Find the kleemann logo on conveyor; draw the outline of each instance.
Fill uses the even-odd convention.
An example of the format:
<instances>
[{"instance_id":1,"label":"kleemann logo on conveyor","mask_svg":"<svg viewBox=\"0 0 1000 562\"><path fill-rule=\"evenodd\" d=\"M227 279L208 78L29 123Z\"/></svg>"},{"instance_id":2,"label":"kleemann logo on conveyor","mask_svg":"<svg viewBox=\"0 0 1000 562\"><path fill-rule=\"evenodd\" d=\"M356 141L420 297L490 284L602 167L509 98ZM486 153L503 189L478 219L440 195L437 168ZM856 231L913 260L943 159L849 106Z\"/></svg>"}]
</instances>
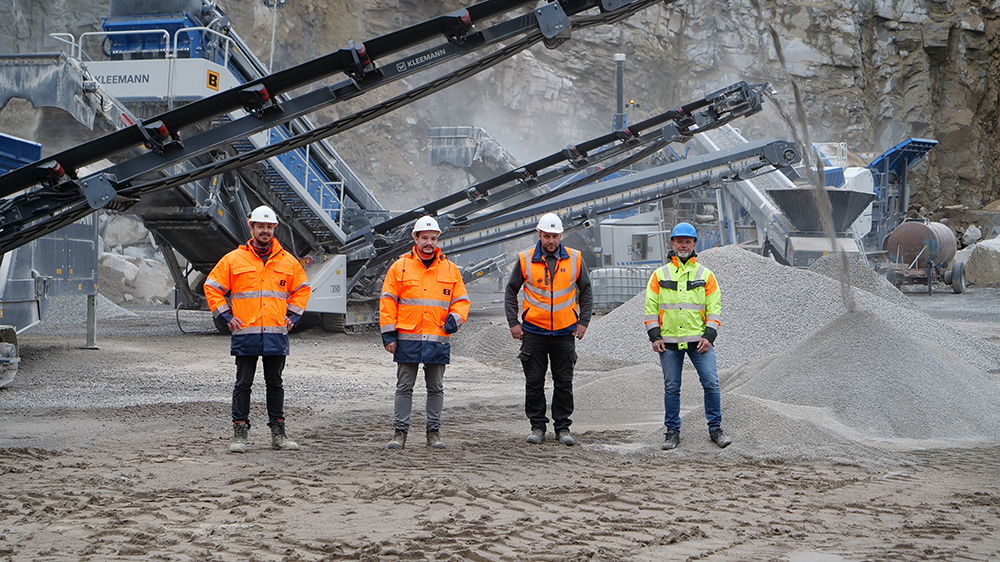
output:
<instances>
[{"instance_id":1,"label":"kleemann logo on conveyor","mask_svg":"<svg viewBox=\"0 0 1000 562\"><path fill-rule=\"evenodd\" d=\"M445 55L447 50L443 49L440 49L435 51L419 56L409 60L397 63L397 71L401 72L410 68L432 61Z\"/></svg>"},{"instance_id":2,"label":"kleemann logo on conveyor","mask_svg":"<svg viewBox=\"0 0 1000 562\"><path fill-rule=\"evenodd\" d=\"M105 85L116 84L150 83L150 74L131 74L129 75L99 75L95 77L98 82Z\"/></svg>"}]
</instances>

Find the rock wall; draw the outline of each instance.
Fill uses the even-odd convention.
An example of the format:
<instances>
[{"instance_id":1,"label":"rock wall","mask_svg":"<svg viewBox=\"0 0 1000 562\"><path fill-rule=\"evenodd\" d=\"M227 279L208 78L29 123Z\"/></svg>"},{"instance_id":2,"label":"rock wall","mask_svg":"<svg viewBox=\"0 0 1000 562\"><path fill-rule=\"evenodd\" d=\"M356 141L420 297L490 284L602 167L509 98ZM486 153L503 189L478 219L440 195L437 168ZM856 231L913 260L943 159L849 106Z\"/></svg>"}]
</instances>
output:
<instances>
[{"instance_id":1,"label":"rock wall","mask_svg":"<svg viewBox=\"0 0 1000 562\"><path fill-rule=\"evenodd\" d=\"M440 125L483 125L524 162L609 130L614 104L614 53L627 54L626 95L638 103L629 116L632 123L739 80L772 82L777 92L765 113L739 123L746 136L846 142L856 152L872 157L910 136L936 139L941 143L911 174L914 202L931 212L956 203L978 208L1000 197L1000 40L1000 0L821 0L780 0L758 4L759 0L685 0L653 7L620 24L575 32L572 40L555 51L538 46L455 87L336 137L331 141L383 201L395 208L406 208L463 187L471 180L462 172L428 166L426 129ZM290 0L277 14L275 69L285 68L342 47L459 8L464 2L432 0L348 0L331 7L317 0ZM0 5L0 53L51 51L59 46L48 34L58 32L79 33L97 28L109 5L105 0L16 0ZM238 32L266 63L270 56L272 13L262 2L220 1ZM395 95L425 80L420 75L314 116L322 123ZM794 88L798 87L809 130L793 132ZM781 64L773 38L777 37L785 64Z\"/></svg>"}]
</instances>

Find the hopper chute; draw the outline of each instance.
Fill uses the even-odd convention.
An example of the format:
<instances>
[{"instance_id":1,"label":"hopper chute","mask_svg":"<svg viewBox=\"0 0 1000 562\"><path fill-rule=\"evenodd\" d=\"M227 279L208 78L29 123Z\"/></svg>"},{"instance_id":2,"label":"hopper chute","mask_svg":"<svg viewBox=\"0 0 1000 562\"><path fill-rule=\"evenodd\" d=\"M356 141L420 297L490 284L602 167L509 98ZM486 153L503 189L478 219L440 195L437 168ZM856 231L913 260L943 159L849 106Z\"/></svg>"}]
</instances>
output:
<instances>
[{"instance_id":1,"label":"hopper chute","mask_svg":"<svg viewBox=\"0 0 1000 562\"><path fill-rule=\"evenodd\" d=\"M814 189L769 189L767 193L796 230L807 232L823 232L823 227ZM874 193L843 189L826 189L832 208L833 225L835 232L846 232L852 224L875 198Z\"/></svg>"}]
</instances>

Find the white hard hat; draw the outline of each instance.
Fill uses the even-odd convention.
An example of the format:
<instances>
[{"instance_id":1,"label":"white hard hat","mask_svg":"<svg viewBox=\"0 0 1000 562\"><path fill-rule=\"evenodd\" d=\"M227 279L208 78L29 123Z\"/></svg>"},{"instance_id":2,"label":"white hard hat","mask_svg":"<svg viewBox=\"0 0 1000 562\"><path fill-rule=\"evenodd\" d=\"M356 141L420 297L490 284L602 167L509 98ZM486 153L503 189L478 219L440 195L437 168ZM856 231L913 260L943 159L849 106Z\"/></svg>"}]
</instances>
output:
<instances>
[{"instance_id":1,"label":"white hard hat","mask_svg":"<svg viewBox=\"0 0 1000 562\"><path fill-rule=\"evenodd\" d=\"M416 221L413 228L413 232L431 231L442 232L436 220L430 216L424 216Z\"/></svg>"},{"instance_id":2,"label":"white hard hat","mask_svg":"<svg viewBox=\"0 0 1000 562\"><path fill-rule=\"evenodd\" d=\"M278 224L275 212L270 208L266 206L259 206L253 210L248 220L251 223L256 222L263 223Z\"/></svg>"},{"instance_id":3,"label":"white hard hat","mask_svg":"<svg viewBox=\"0 0 1000 562\"><path fill-rule=\"evenodd\" d=\"M537 226L537 230L544 232L556 234L560 234L564 231L562 222L558 215L551 213L546 213L541 217Z\"/></svg>"}]
</instances>

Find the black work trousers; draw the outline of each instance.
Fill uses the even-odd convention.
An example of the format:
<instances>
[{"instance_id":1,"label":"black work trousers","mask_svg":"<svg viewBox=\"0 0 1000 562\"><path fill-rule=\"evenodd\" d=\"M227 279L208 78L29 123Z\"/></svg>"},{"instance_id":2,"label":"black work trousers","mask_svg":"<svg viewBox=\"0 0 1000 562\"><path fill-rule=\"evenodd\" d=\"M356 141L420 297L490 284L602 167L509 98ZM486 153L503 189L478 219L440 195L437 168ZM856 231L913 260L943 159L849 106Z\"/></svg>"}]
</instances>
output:
<instances>
[{"instance_id":1,"label":"black work trousers","mask_svg":"<svg viewBox=\"0 0 1000 562\"><path fill-rule=\"evenodd\" d=\"M522 363L525 376L525 412L533 429L545 430L548 422L546 415L545 377L550 361L553 383L553 389L551 410L554 429L558 431L569 428L572 422L570 418L574 408L572 384L574 366L577 360L573 334L562 336L547 336L523 332L519 357Z\"/></svg>"},{"instance_id":2,"label":"black work trousers","mask_svg":"<svg viewBox=\"0 0 1000 562\"><path fill-rule=\"evenodd\" d=\"M258 356L234 356L237 369L232 404L232 418L234 422L240 421L248 422L252 386L257 365ZM283 410L284 394L282 380L282 372L285 365L286 356L262 356L265 383L266 399L269 427L277 420L284 419Z\"/></svg>"}]
</instances>

